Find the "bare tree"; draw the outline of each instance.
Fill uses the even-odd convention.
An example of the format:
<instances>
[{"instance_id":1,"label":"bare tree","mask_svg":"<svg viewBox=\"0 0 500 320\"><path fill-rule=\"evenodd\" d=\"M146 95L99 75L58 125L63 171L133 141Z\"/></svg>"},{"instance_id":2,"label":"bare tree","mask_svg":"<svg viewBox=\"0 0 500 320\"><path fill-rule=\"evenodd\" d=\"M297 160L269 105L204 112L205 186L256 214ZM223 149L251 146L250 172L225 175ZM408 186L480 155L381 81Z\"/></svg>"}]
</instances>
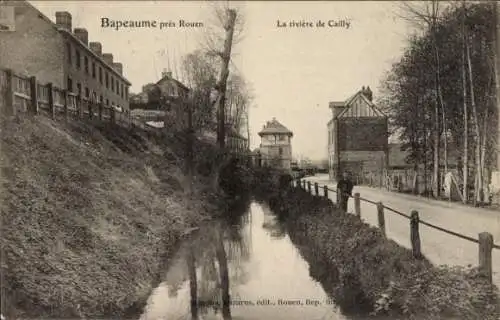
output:
<instances>
[{"instance_id":1,"label":"bare tree","mask_svg":"<svg viewBox=\"0 0 500 320\"><path fill-rule=\"evenodd\" d=\"M445 165L445 170L447 170L447 134L445 126L445 108L441 88L441 72L439 46L437 36L441 11L438 0L433 0L425 3L420 7L416 6L407 2L402 2L401 6L405 12L404 19L413 23L420 27L430 34L433 43L435 63L435 94L433 138L434 149L433 164L433 194L436 198L440 196L441 187L440 184L440 173L439 169L440 161L440 137L441 129L440 122L442 122L445 145L444 151Z\"/></svg>"}]
</instances>

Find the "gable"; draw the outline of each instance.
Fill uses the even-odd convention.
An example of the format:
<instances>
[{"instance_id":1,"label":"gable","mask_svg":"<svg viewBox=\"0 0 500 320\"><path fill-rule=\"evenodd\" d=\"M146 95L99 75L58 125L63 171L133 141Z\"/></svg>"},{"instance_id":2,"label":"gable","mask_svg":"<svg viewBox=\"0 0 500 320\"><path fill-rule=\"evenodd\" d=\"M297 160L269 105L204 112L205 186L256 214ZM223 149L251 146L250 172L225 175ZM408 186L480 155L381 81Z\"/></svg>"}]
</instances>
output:
<instances>
[{"instance_id":1,"label":"gable","mask_svg":"<svg viewBox=\"0 0 500 320\"><path fill-rule=\"evenodd\" d=\"M354 97L348 102L348 106L338 115L338 118L349 118L370 117L384 117L384 114L377 109L363 94L359 94Z\"/></svg>"}]
</instances>

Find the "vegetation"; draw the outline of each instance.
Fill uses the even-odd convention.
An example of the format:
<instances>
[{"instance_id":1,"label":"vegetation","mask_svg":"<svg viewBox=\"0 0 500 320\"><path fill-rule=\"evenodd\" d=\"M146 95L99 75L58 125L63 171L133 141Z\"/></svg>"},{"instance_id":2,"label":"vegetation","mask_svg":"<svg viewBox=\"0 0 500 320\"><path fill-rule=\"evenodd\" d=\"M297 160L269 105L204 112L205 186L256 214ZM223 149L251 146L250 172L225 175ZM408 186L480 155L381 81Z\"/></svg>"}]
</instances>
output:
<instances>
[{"instance_id":1,"label":"vegetation","mask_svg":"<svg viewBox=\"0 0 500 320\"><path fill-rule=\"evenodd\" d=\"M218 191L210 187L210 162L218 153L214 146L195 141L195 147L204 154L194 159L196 173L192 188L197 197L189 199L185 197L185 179L183 171L185 152L182 133L169 138L148 137L143 133L105 124L89 124L82 121L55 122L41 116L12 119L3 123L2 148L2 231L1 238L3 249L1 271L4 277L3 285L6 301L4 314L9 319L17 317L126 317L141 311L143 304L158 280L158 276L184 231L210 218L219 206Z\"/></svg>"},{"instance_id":2,"label":"vegetation","mask_svg":"<svg viewBox=\"0 0 500 320\"><path fill-rule=\"evenodd\" d=\"M343 213L329 200L312 196L306 192L299 189L284 188L278 193L273 191L279 184L276 179L274 183L267 182L261 186L259 194L268 201L272 208L286 224L292 241L300 248L311 266L323 266L313 268L311 272L322 284L326 292L336 299L339 306L346 312L357 312L361 310L377 315L390 316L391 319L497 319L500 315L500 302L497 288L489 283L475 268L465 268L441 266L437 267L424 258L420 260L413 258L411 251L383 237L379 230L364 223L354 215Z\"/></svg>"},{"instance_id":3,"label":"vegetation","mask_svg":"<svg viewBox=\"0 0 500 320\"><path fill-rule=\"evenodd\" d=\"M487 202L487 188L490 177L489 173L496 160L496 80L495 75L496 35L496 2L458 2L444 4L434 0L422 4L418 7L403 3L403 15L405 19L417 24L419 32L410 37L405 53L400 61L393 66L383 84L383 92L380 102L390 116L393 127L400 135L404 149L410 152L409 161L417 166L423 165L425 172L432 171L432 191L434 196L438 198L441 189L439 185L439 166L448 172L448 166L455 166L460 169L459 184L463 186L462 193L464 203L468 198L468 186L472 184L475 192L474 202ZM456 163L451 163L448 159L449 151L458 151L459 156Z\"/></svg>"}]
</instances>

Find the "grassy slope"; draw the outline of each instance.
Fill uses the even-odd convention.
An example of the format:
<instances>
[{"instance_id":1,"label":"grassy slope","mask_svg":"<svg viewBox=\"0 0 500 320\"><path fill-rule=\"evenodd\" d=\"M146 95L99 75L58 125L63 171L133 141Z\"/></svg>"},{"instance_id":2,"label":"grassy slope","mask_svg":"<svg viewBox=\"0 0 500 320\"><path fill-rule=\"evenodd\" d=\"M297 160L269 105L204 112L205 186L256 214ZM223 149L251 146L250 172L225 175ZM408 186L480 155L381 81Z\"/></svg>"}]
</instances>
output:
<instances>
[{"instance_id":1,"label":"grassy slope","mask_svg":"<svg viewBox=\"0 0 500 320\"><path fill-rule=\"evenodd\" d=\"M206 201L190 202L190 210L186 209L181 183L183 179L179 166L182 160L182 149L174 149L181 144L172 141L168 143L172 148L165 148L154 142L131 134L120 128L96 130L86 124L74 122L66 124L54 122L43 117L11 121L2 126L2 227L1 240L4 247L2 268L7 299L7 310L4 314L22 314L35 317L122 316L125 310L148 296L161 267L161 257L166 257L183 231L199 222L209 211ZM204 190L196 190L197 195L204 194Z\"/></svg>"}]
</instances>

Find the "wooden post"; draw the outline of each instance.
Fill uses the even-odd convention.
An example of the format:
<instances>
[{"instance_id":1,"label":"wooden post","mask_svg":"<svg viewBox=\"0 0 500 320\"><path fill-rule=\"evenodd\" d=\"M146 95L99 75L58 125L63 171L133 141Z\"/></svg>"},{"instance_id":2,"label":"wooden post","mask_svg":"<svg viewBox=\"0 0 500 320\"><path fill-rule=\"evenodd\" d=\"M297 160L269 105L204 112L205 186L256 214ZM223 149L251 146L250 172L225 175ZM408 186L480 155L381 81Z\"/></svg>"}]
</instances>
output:
<instances>
[{"instance_id":1,"label":"wooden post","mask_svg":"<svg viewBox=\"0 0 500 320\"><path fill-rule=\"evenodd\" d=\"M64 112L64 117L65 121L67 121L68 111L68 106L70 98L69 91L67 90L64 91L65 96L64 109L63 114Z\"/></svg>"},{"instance_id":2,"label":"wooden post","mask_svg":"<svg viewBox=\"0 0 500 320\"><path fill-rule=\"evenodd\" d=\"M306 180L303 180L303 189L306 190Z\"/></svg>"},{"instance_id":3,"label":"wooden post","mask_svg":"<svg viewBox=\"0 0 500 320\"><path fill-rule=\"evenodd\" d=\"M48 89L48 96L49 112L51 119L54 119L55 117L55 112L53 96L54 94L53 85L52 83L48 83L47 87Z\"/></svg>"},{"instance_id":4,"label":"wooden post","mask_svg":"<svg viewBox=\"0 0 500 320\"><path fill-rule=\"evenodd\" d=\"M323 186L324 192L324 197L328 199L328 189L326 185Z\"/></svg>"},{"instance_id":5,"label":"wooden post","mask_svg":"<svg viewBox=\"0 0 500 320\"><path fill-rule=\"evenodd\" d=\"M355 215L359 217L361 217L361 213L360 198L360 193L355 193L354 195L354 199Z\"/></svg>"},{"instance_id":6,"label":"wooden post","mask_svg":"<svg viewBox=\"0 0 500 320\"><path fill-rule=\"evenodd\" d=\"M479 269L486 277L491 284L492 281L492 258L493 240L493 235L487 232L483 232L479 234Z\"/></svg>"},{"instance_id":7,"label":"wooden post","mask_svg":"<svg viewBox=\"0 0 500 320\"><path fill-rule=\"evenodd\" d=\"M6 71L6 88L4 100L6 105L5 112L7 116L13 115L15 114L14 103L14 91L13 74L12 70L8 69Z\"/></svg>"},{"instance_id":8,"label":"wooden post","mask_svg":"<svg viewBox=\"0 0 500 320\"><path fill-rule=\"evenodd\" d=\"M91 101L89 100L87 100L87 107L89 115L88 116L90 120L93 118L93 105Z\"/></svg>"},{"instance_id":9,"label":"wooden post","mask_svg":"<svg viewBox=\"0 0 500 320\"><path fill-rule=\"evenodd\" d=\"M319 196L319 186L317 182L316 181L314 185L315 191L315 195L318 196Z\"/></svg>"},{"instance_id":10,"label":"wooden post","mask_svg":"<svg viewBox=\"0 0 500 320\"><path fill-rule=\"evenodd\" d=\"M102 115L103 107L102 102L99 102L98 107L98 113L99 121L102 121Z\"/></svg>"},{"instance_id":11,"label":"wooden post","mask_svg":"<svg viewBox=\"0 0 500 320\"><path fill-rule=\"evenodd\" d=\"M414 210L411 212L410 229L410 233L412 248L413 256L417 259L421 259L422 255L421 254L421 248L419 232L419 216L418 211Z\"/></svg>"},{"instance_id":12,"label":"wooden post","mask_svg":"<svg viewBox=\"0 0 500 320\"><path fill-rule=\"evenodd\" d=\"M301 179L299 179L301 178L297 179L297 185L296 183L297 188L299 188L300 189L302 185Z\"/></svg>"},{"instance_id":13,"label":"wooden post","mask_svg":"<svg viewBox=\"0 0 500 320\"><path fill-rule=\"evenodd\" d=\"M311 182L309 181L307 181L308 192L311 193Z\"/></svg>"},{"instance_id":14,"label":"wooden post","mask_svg":"<svg viewBox=\"0 0 500 320\"><path fill-rule=\"evenodd\" d=\"M379 202L377 205L378 221L378 225L384 237L386 237L385 217L384 214L384 206L382 202Z\"/></svg>"},{"instance_id":15,"label":"wooden post","mask_svg":"<svg viewBox=\"0 0 500 320\"><path fill-rule=\"evenodd\" d=\"M28 112L36 115L37 113L38 115L38 95L37 91L38 91L36 78L37 77L33 76L31 77L30 78L31 104L31 108Z\"/></svg>"},{"instance_id":16,"label":"wooden post","mask_svg":"<svg viewBox=\"0 0 500 320\"><path fill-rule=\"evenodd\" d=\"M110 119L111 123L113 123L114 125L115 121L115 111L113 107L110 107Z\"/></svg>"}]
</instances>

